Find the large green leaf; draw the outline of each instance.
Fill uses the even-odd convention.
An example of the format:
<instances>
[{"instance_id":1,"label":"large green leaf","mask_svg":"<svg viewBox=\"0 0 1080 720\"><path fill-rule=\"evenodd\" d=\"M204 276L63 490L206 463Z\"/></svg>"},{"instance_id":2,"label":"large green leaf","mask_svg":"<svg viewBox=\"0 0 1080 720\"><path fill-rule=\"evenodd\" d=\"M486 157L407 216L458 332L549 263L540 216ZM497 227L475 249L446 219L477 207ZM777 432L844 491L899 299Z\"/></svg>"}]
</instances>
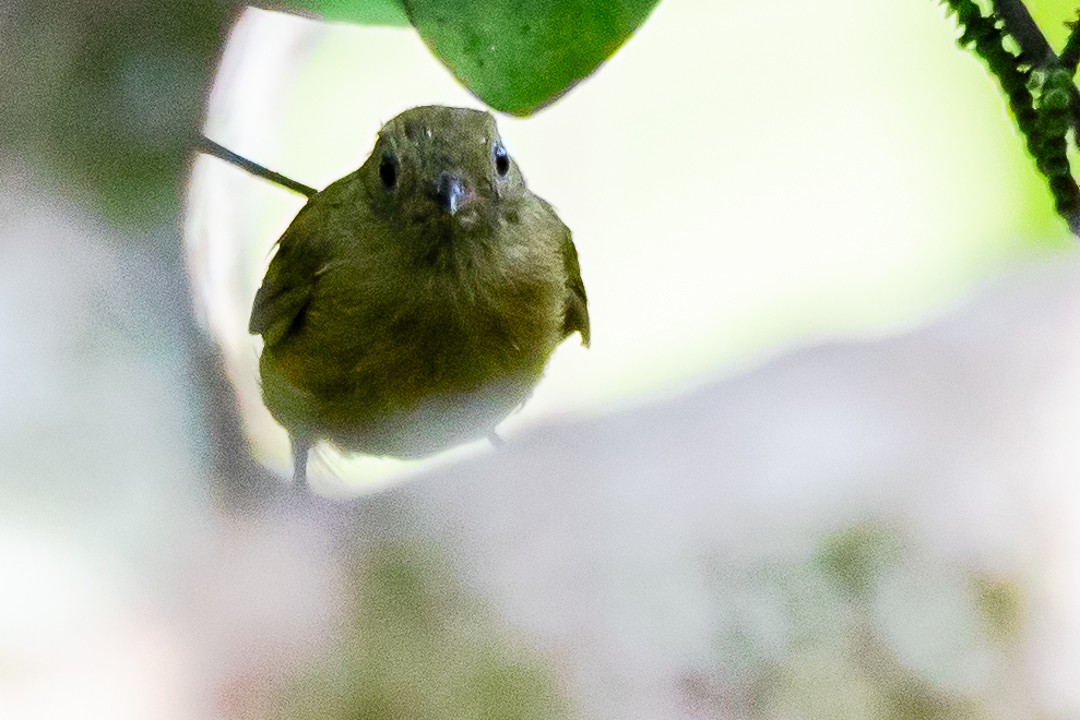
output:
<instances>
[{"instance_id":1,"label":"large green leaf","mask_svg":"<svg viewBox=\"0 0 1080 720\"><path fill-rule=\"evenodd\" d=\"M329 21L343 21L357 24L372 25L409 25L409 20L400 0L289 0L288 7L296 10L309 12ZM267 1L262 3L263 7L277 8L275 3Z\"/></svg>"},{"instance_id":2,"label":"large green leaf","mask_svg":"<svg viewBox=\"0 0 1080 720\"><path fill-rule=\"evenodd\" d=\"M518 115L528 115L556 99L593 71L619 48L648 16L658 0L402 0L410 20L434 54L442 60L462 83L494 109Z\"/></svg>"},{"instance_id":3,"label":"large green leaf","mask_svg":"<svg viewBox=\"0 0 1080 720\"><path fill-rule=\"evenodd\" d=\"M327 20L377 25L412 24L431 50L467 88L494 109L518 115L528 115L558 98L615 52L647 17L659 0L289 0L293 8L317 14Z\"/></svg>"}]
</instances>

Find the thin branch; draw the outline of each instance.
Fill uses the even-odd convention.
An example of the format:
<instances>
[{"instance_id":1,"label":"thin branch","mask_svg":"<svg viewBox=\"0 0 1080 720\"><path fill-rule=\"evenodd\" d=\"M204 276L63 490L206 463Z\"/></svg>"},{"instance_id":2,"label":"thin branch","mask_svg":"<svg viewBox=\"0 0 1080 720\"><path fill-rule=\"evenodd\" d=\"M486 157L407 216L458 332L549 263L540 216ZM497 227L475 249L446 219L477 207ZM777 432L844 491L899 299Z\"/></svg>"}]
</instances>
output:
<instances>
[{"instance_id":1,"label":"thin branch","mask_svg":"<svg viewBox=\"0 0 1080 720\"><path fill-rule=\"evenodd\" d=\"M233 164L251 174L309 198L316 194L317 190L257 164L231 151L203 135L200 137L199 150L207 154Z\"/></svg>"}]
</instances>

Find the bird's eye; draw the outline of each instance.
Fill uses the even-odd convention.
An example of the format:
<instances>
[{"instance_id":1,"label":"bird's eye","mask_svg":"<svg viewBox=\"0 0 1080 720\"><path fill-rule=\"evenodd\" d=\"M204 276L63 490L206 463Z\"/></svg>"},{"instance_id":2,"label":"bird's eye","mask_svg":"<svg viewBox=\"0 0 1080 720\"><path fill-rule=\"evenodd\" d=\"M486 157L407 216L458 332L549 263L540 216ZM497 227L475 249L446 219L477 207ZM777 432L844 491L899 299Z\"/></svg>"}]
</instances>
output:
<instances>
[{"instance_id":1,"label":"bird's eye","mask_svg":"<svg viewBox=\"0 0 1080 720\"><path fill-rule=\"evenodd\" d=\"M398 172L397 160L394 154L388 151L382 157L379 167L379 175L384 187L388 190L393 189L396 184Z\"/></svg>"},{"instance_id":2,"label":"bird's eye","mask_svg":"<svg viewBox=\"0 0 1080 720\"><path fill-rule=\"evenodd\" d=\"M495 146L494 155L496 172L501 176L506 176L510 169L510 159L504 147L500 144Z\"/></svg>"}]
</instances>

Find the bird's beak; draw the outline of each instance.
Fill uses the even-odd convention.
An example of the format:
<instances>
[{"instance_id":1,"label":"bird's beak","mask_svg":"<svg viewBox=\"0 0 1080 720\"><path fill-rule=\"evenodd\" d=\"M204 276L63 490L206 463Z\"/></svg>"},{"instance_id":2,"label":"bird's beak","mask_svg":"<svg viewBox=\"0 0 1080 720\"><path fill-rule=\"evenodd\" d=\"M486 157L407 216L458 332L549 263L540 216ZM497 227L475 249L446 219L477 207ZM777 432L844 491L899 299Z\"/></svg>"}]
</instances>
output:
<instances>
[{"instance_id":1,"label":"bird's beak","mask_svg":"<svg viewBox=\"0 0 1080 720\"><path fill-rule=\"evenodd\" d=\"M444 171L439 174L434 198L444 212L450 215L455 215L467 201L468 197L461 179L456 175L448 171Z\"/></svg>"}]
</instances>

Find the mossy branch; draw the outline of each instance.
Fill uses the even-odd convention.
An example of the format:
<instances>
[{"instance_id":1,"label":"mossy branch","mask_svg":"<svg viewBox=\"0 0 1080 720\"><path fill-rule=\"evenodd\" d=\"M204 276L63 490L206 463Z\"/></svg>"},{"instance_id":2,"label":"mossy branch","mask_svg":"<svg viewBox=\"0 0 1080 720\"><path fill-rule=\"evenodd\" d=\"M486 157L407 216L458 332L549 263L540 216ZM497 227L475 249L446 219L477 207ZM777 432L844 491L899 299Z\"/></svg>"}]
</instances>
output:
<instances>
[{"instance_id":1,"label":"mossy branch","mask_svg":"<svg viewBox=\"0 0 1080 720\"><path fill-rule=\"evenodd\" d=\"M1072 128L1075 139L1080 137L1080 92L1072 81L1073 68L1072 55L1080 56L1080 43L1075 29L1061 58L1055 53L1023 4L1020 0L993 0L993 11L986 14L973 0L945 0L945 4L955 16L962 33L957 42L980 56L1000 82L1018 126L1041 174L1045 177L1054 198L1057 211L1065 219L1074 235L1080 236L1080 189L1072 175L1067 153L1067 134ZM1010 49L1010 41L1020 48L1018 53Z\"/></svg>"}]
</instances>

